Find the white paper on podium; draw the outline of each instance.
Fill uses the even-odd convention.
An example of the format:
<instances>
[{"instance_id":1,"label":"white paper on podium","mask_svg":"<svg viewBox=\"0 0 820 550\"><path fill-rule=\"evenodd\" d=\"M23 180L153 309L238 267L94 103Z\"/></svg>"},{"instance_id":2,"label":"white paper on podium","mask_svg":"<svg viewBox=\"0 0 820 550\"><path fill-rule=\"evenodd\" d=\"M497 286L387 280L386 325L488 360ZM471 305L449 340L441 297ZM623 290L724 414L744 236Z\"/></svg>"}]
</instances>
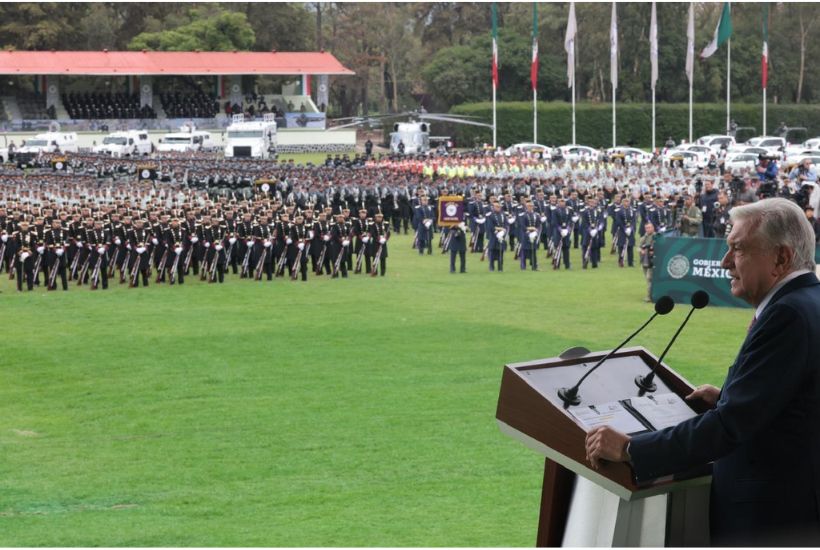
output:
<instances>
[{"instance_id":1,"label":"white paper on podium","mask_svg":"<svg viewBox=\"0 0 820 550\"><path fill-rule=\"evenodd\" d=\"M683 399L673 393L666 393L657 395L631 398L628 403L657 430L661 430L667 427L674 426L685 420L695 417L698 414L688 406Z\"/></svg>"},{"instance_id":2,"label":"white paper on podium","mask_svg":"<svg viewBox=\"0 0 820 550\"><path fill-rule=\"evenodd\" d=\"M569 412L574 415L588 431L598 426L607 425L618 431L629 434L646 431L646 427L617 401L613 401L607 403L597 404L592 406L588 406L571 408Z\"/></svg>"}]
</instances>

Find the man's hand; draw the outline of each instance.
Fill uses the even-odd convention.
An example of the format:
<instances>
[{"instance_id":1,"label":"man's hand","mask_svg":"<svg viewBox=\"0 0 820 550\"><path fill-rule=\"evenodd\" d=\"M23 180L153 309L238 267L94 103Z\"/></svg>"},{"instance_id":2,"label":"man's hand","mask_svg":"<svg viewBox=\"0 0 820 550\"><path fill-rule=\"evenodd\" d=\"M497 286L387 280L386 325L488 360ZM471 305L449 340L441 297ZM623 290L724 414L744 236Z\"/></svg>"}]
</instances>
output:
<instances>
[{"instance_id":1,"label":"man's hand","mask_svg":"<svg viewBox=\"0 0 820 550\"><path fill-rule=\"evenodd\" d=\"M625 462L630 460L629 456L626 452L626 447L630 440L630 437L613 429L608 426L600 426L590 431L586 437L586 448L587 458L591 463L594 469L598 469L601 464L600 460L606 460L614 462Z\"/></svg>"},{"instance_id":2,"label":"man's hand","mask_svg":"<svg viewBox=\"0 0 820 550\"><path fill-rule=\"evenodd\" d=\"M706 384L699 386L691 393L684 398L689 401L700 399L706 403L710 408L714 408L720 395L720 389L714 386Z\"/></svg>"}]
</instances>

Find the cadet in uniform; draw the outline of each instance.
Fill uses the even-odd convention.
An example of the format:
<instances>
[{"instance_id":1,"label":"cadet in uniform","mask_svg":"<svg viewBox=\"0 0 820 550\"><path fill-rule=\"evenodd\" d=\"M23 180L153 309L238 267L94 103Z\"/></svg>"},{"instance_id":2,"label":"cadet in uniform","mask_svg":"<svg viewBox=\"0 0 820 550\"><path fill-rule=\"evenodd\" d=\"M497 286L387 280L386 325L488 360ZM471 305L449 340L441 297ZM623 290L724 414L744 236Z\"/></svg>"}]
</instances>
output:
<instances>
[{"instance_id":1,"label":"cadet in uniform","mask_svg":"<svg viewBox=\"0 0 820 550\"><path fill-rule=\"evenodd\" d=\"M384 221L384 217L382 213L378 212L374 215L374 222L369 226L370 246L372 250L373 264L371 275L375 276L378 269L380 269L380 275L384 276L386 272L386 262L388 255L388 247L387 243L390 237L390 228L388 223Z\"/></svg>"},{"instance_id":2,"label":"cadet in uniform","mask_svg":"<svg viewBox=\"0 0 820 550\"><path fill-rule=\"evenodd\" d=\"M493 211L486 219L486 229L488 237L489 267L489 271L494 271L497 262L499 272L503 271L503 259L506 242L505 238L508 230L506 217L502 211L500 203L496 202L492 204Z\"/></svg>"},{"instance_id":3,"label":"cadet in uniform","mask_svg":"<svg viewBox=\"0 0 820 550\"><path fill-rule=\"evenodd\" d=\"M624 197L621 202L621 208L615 212L614 227L616 234L619 267L624 268L624 259L626 258L629 267L633 267L634 263L634 253L636 222L636 214L635 209L631 206L629 197Z\"/></svg>"}]
</instances>

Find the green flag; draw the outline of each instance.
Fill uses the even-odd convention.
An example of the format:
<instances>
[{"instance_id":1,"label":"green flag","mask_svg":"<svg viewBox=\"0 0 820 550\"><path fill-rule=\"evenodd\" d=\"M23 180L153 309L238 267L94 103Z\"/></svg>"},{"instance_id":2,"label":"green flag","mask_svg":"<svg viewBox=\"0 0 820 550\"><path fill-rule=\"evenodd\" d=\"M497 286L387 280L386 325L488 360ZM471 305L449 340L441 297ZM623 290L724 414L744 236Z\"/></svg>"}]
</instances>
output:
<instances>
[{"instance_id":1,"label":"green flag","mask_svg":"<svg viewBox=\"0 0 820 550\"><path fill-rule=\"evenodd\" d=\"M732 32L732 26L729 2L725 2L713 39L704 49L699 56L703 59L707 58L713 55L721 45L731 38Z\"/></svg>"}]
</instances>

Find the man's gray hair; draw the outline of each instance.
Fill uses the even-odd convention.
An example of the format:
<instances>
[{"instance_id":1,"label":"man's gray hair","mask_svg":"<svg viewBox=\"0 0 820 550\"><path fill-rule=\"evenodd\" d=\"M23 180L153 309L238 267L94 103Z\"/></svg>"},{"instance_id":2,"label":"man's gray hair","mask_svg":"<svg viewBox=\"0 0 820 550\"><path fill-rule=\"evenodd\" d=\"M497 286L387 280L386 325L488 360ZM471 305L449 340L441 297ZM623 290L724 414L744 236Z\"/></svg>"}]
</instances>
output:
<instances>
[{"instance_id":1,"label":"man's gray hair","mask_svg":"<svg viewBox=\"0 0 820 550\"><path fill-rule=\"evenodd\" d=\"M783 198L770 198L746 205L730 209L730 218L733 223L742 220L749 220L757 226L755 232L771 247L786 246L794 251L794 256L791 268L792 271L803 269L814 271L816 266L815 259L815 235L814 230L805 213L795 203Z\"/></svg>"}]
</instances>

